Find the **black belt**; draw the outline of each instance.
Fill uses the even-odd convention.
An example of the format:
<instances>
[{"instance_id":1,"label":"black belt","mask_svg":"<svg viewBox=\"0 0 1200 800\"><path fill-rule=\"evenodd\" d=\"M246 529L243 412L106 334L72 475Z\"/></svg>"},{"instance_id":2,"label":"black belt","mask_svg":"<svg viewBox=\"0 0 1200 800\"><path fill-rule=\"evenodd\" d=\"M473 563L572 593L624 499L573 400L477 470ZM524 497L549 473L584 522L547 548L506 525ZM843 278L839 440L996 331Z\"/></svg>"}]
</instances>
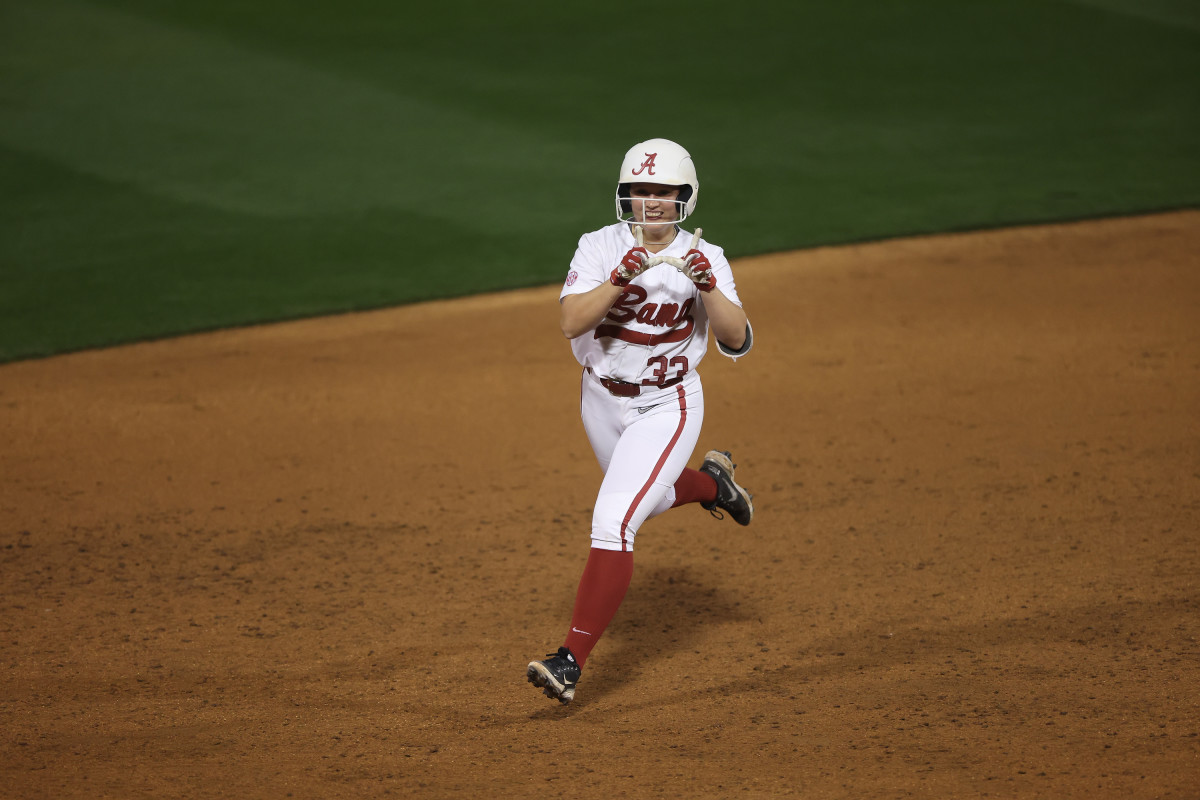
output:
<instances>
[{"instance_id":1,"label":"black belt","mask_svg":"<svg viewBox=\"0 0 1200 800\"><path fill-rule=\"evenodd\" d=\"M596 376L601 385L609 391L612 395L620 397L636 397L641 394L643 387L650 389L664 389L681 383L685 376L681 375L660 383L653 383L648 381L638 384ZM588 372L594 374L589 366Z\"/></svg>"}]
</instances>

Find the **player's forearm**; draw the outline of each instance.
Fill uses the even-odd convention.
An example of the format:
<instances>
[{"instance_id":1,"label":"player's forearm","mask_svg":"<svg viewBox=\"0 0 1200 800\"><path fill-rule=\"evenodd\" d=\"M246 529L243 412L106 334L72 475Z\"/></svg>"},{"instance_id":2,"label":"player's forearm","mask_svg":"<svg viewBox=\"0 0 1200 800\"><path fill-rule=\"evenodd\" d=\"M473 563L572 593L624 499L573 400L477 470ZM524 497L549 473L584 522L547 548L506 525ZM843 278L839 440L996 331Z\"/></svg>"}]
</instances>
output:
<instances>
[{"instance_id":1,"label":"player's forearm","mask_svg":"<svg viewBox=\"0 0 1200 800\"><path fill-rule=\"evenodd\" d=\"M716 339L730 349L738 350L745 344L747 321L747 316L742 308L728 299L718 287L702 296L709 318L710 328Z\"/></svg>"},{"instance_id":2,"label":"player's forearm","mask_svg":"<svg viewBox=\"0 0 1200 800\"><path fill-rule=\"evenodd\" d=\"M607 314L623 290L608 281L583 294L569 295L562 299L560 313L560 325L565 338L573 339L594 330Z\"/></svg>"}]
</instances>

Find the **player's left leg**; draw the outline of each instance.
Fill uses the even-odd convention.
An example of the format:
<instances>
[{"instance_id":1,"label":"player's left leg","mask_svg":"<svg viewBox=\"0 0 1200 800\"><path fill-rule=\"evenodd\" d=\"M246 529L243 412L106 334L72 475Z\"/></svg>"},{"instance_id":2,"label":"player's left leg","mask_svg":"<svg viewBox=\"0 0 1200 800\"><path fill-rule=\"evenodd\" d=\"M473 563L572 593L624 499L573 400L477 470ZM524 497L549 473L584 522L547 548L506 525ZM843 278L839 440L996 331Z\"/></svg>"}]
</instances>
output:
<instances>
[{"instance_id":1,"label":"player's left leg","mask_svg":"<svg viewBox=\"0 0 1200 800\"><path fill-rule=\"evenodd\" d=\"M617 550L630 550L639 527L671 493L692 454L699 439L704 417L703 394L697 382L691 386L686 383L659 393L646 405L626 410L626 425L614 449L597 498L593 516L592 535L593 547Z\"/></svg>"},{"instance_id":2,"label":"player's left leg","mask_svg":"<svg viewBox=\"0 0 1200 800\"><path fill-rule=\"evenodd\" d=\"M715 480L709 475L701 471L687 467L681 473L675 483L651 513L649 517L654 517L676 507L693 503L711 503L716 499L718 490Z\"/></svg>"},{"instance_id":3,"label":"player's left leg","mask_svg":"<svg viewBox=\"0 0 1200 800\"><path fill-rule=\"evenodd\" d=\"M732 462L730 453L726 451L709 450L700 469L685 468L672 488L649 515L653 517L673 508L692 503L697 503L721 519L719 511L728 513L738 524L745 526L750 524L754 513L753 495L735 481L735 466Z\"/></svg>"}]
</instances>

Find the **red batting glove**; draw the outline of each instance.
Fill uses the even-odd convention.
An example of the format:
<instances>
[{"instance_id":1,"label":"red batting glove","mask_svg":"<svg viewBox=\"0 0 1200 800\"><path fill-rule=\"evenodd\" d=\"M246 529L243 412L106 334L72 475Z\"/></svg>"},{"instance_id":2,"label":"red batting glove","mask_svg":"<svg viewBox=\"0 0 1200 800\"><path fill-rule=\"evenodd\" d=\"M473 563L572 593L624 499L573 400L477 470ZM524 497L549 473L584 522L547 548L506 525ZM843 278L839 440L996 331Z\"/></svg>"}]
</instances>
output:
<instances>
[{"instance_id":1,"label":"red batting glove","mask_svg":"<svg viewBox=\"0 0 1200 800\"><path fill-rule=\"evenodd\" d=\"M716 286L716 281L712 271L712 265L704 254L700 250L693 249L688 251L685 260L687 267L682 272L693 281L702 292L711 292Z\"/></svg>"},{"instance_id":2,"label":"red batting glove","mask_svg":"<svg viewBox=\"0 0 1200 800\"><path fill-rule=\"evenodd\" d=\"M643 247L634 247L627 252L618 265L612 272L610 276L610 282L619 287L624 287L633 279L646 270L650 252Z\"/></svg>"}]
</instances>

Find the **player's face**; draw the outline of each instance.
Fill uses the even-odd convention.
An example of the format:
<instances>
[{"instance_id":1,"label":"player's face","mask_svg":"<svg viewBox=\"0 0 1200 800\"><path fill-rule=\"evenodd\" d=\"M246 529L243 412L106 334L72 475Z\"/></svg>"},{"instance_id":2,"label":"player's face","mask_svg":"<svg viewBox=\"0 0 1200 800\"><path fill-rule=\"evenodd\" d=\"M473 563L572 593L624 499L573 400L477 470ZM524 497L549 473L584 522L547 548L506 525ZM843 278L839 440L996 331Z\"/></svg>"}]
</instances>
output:
<instances>
[{"instance_id":1,"label":"player's face","mask_svg":"<svg viewBox=\"0 0 1200 800\"><path fill-rule=\"evenodd\" d=\"M646 183L631 184L630 191L634 221L646 224L665 224L675 222L679 216L679 207L675 200L679 197L680 187Z\"/></svg>"}]
</instances>

